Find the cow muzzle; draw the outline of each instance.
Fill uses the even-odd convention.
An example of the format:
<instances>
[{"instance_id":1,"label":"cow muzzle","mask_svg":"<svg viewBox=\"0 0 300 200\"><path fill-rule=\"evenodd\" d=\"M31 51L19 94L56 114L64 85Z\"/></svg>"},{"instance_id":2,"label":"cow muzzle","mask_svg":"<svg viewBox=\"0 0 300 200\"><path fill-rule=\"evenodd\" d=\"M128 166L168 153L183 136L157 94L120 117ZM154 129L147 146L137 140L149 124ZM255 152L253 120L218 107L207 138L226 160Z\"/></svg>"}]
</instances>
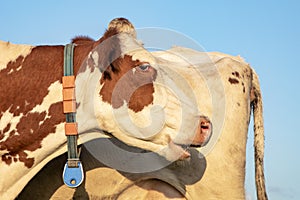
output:
<instances>
[{"instance_id":1,"label":"cow muzzle","mask_svg":"<svg viewBox=\"0 0 300 200\"><path fill-rule=\"evenodd\" d=\"M195 147L202 147L206 145L209 141L211 137L212 133L212 124L210 120L206 117L204 116L200 116L199 124L198 125L195 136L190 146Z\"/></svg>"},{"instance_id":2,"label":"cow muzzle","mask_svg":"<svg viewBox=\"0 0 300 200\"><path fill-rule=\"evenodd\" d=\"M171 142L170 147L172 148L171 149L179 151L178 149L182 150L181 151L181 156L178 158L181 160L185 159L190 157L189 148L197 148L205 146L209 141L212 135L212 124L208 117L204 116L200 116L199 123L196 130L194 137L190 143L191 144L182 144Z\"/></svg>"}]
</instances>

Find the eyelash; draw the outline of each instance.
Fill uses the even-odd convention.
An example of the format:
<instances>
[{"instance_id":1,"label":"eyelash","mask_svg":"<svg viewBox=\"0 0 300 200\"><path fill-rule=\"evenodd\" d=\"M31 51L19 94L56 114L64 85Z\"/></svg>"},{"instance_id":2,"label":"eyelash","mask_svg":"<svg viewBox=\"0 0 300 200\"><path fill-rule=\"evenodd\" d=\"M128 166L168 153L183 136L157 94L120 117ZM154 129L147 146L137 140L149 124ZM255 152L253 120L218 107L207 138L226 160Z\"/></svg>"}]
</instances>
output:
<instances>
[{"instance_id":1,"label":"eyelash","mask_svg":"<svg viewBox=\"0 0 300 200\"><path fill-rule=\"evenodd\" d=\"M150 64L146 63L144 64L143 64L139 66L137 66L138 69L145 72L148 71L151 66Z\"/></svg>"}]
</instances>

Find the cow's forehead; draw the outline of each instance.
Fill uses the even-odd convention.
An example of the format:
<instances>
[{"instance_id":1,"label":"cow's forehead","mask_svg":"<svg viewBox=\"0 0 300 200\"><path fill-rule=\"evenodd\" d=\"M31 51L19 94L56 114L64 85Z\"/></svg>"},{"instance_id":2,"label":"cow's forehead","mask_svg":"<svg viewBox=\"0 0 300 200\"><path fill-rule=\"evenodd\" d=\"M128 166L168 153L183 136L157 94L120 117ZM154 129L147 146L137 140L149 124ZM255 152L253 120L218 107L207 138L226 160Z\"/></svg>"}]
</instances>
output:
<instances>
[{"instance_id":1,"label":"cow's forehead","mask_svg":"<svg viewBox=\"0 0 300 200\"><path fill-rule=\"evenodd\" d=\"M119 33L118 36L120 43L121 52L122 56L127 55L131 56L132 58L132 60L138 60L141 62L145 62L151 64L155 69L156 63L156 61L154 56L148 51L144 48L142 42L137 40L136 38L132 37L132 35L127 33Z\"/></svg>"}]
</instances>

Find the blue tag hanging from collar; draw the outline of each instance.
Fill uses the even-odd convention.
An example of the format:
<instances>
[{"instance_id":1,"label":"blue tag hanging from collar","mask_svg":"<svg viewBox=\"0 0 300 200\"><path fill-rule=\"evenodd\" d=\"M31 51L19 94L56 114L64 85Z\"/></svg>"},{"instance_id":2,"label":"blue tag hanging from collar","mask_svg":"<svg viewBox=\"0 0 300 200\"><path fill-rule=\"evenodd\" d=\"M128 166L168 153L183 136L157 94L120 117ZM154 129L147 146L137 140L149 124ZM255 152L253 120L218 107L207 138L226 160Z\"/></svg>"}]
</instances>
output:
<instances>
[{"instance_id":1,"label":"blue tag hanging from collar","mask_svg":"<svg viewBox=\"0 0 300 200\"><path fill-rule=\"evenodd\" d=\"M71 188L78 187L83 181L84 177L82 165L79 159L76 159L72 160L68 159L68 160L64 167L63 176L64 183L69 187L73 187ZM70 164L71 161L74 165Z\"/></svg>"}]
</instances>

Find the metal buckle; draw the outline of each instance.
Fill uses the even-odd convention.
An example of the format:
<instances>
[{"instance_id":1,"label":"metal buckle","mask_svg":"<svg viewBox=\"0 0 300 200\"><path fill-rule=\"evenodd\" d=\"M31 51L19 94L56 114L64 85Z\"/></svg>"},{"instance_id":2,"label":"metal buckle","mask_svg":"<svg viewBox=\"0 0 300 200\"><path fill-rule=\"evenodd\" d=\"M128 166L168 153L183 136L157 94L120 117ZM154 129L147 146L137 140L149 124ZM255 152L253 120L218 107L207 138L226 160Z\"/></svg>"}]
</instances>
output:
<instances>
[{"instance_id":1,"label":"metal buckle","mask_svg":"<svg viewBox=\"0 0 300 200\"><path fill-rule=\"evenodd\" d=\"M68 159L67 163L69 168L75 168L79 167L78 163L81 161L78 159Z\"/></svg>"},{"instance_id":2,"label":"metal buckle","mask_svg":"<svg viewBox=\"0 0 300 200\"><path fill-rule=\"evenodd\" d=\"M71 188L78 187L83 181L84 177L83 168L81 163L79 159L68 159L64 167L63 176L63 180L65 184L69 187L73 187Z\"/></svg>"}]
</instances>

